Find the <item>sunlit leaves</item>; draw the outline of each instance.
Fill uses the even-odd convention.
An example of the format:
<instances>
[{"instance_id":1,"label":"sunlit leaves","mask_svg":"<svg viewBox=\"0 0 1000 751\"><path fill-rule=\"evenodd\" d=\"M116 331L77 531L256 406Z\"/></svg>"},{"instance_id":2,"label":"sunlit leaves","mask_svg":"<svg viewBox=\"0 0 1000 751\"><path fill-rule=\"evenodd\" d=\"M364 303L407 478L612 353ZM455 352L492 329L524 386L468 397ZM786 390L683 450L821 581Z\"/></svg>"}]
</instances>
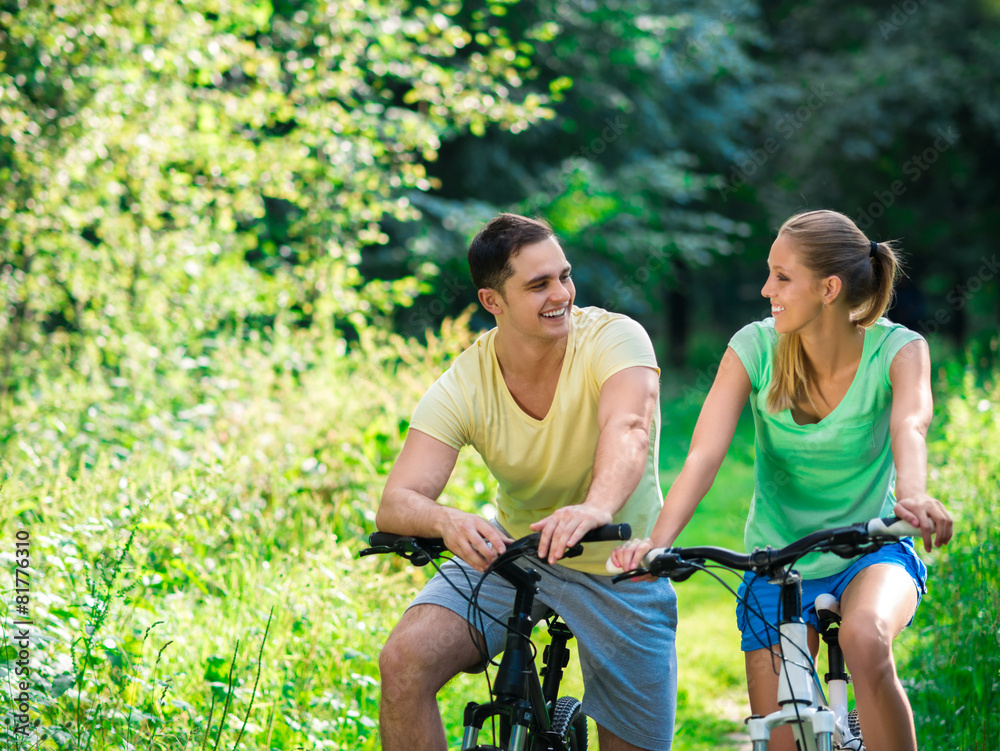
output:
<instances>
[{"instance_id":1,"label":"sunlit leaves","mask_svg":"<svg viewBox=\"0 0 1000 751\"><path fill-rule=\"evenodd\" d=\"M130 332L183 345L214 332L260 326L283 311L298 311L306 325L330 326L346 318L363 321L406 298L376 286L367 291L355 268L362 247L386 243L383 219L413 220L417 214L404 192L436 187L423 166L436 158L443 139L464 130L479 134L493 123L519 131L549 114L544 97L518 97L515 91L530 70L530 48L520 49L502 33L488 38L468 52L473 36L453 19L461 4L402 0L310 0L295 4L214 0L140 0L134 3L39 0L0 15L0 225L6 245L0 271L8 304L0 325L9 370L14 351L28 352L58 330L78 345L68 353L78 357L98 335L102 360L119 361L112 348Z\"/></svg>"}]
</instances>

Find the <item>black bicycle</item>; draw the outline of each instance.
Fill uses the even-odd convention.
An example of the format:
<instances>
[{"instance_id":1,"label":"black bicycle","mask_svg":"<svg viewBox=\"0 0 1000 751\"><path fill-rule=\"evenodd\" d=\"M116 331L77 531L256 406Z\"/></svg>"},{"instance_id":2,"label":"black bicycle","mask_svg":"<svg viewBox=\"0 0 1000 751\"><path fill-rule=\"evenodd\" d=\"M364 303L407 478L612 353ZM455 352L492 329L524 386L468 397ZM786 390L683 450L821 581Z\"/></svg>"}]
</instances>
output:
<instances>
[{"instance_id":1,"label":"black bicycle","mask_svg":"<svg viewBox=\"0 0 1000 751\"><path fill-rule=\"evenodd\" d=\"M790 724L800 751L864 750L856 713L847 711L847 684L849 680L838 640L839 607L833 595L821 595L816 601L822 635L829 648L830 670L825 677L831 700L828 704L823 694L809 649L806 624L803 619L801 577L792 567L803 556L811 552L828 552L847 558L871 552L902 537L919 536L920 530L893 516L848 526L817 531L779 549L755 549L749 554L711 546L662 548L652 550L644 556L643 567L616 575L612 581L622 581L638 575L649 574L682 582L698 571L709 571L711 563L735 571L752 571L780 585L780 622L775 629L777 639L769 639L768 643L779 643L781 664L778 702L781 708L766 716L753 716L746 721L753 751L766 751L772 728ZM754 602L744 602L747 608L755 607Z\"/></svg>"},{"instance_id":2,"label":"black bicycle","mask_svg":"<svg viewBox=\"0 0 1000 751\"><path fill-rule=\"evenodd\" d=\"M485 703L469 702L464 711L461 751L586 751L588 743L586 719L578 699L559 695L559 686L570 657L568 643L574 635L552 610L545 617L551 641L543 653L541 671L537 670L535 662L536 650L530 638L535 625L531 615L540 577L536 569L516 564L526 557L536 556L540 535L536 533L513 541L480 577L480 584L487 576L499 575L516 589L513 610L505 625L507 630L505 647L490 688L492 700ZM441 539L430 539L375 532L369 538L369 547L361 551L360 556L391 553L407 558L413 565L424 566L444 556L448 551ZM629 524L603 526L588 533L580 542L627 540L630 536ZM479 589L476 584L469 601L470 636L479 649L482 619L493 617L482 612L475 603ZM479 737L486 722L495 719L494 745L479 745ZM565 558L578 556L584 551L581 543L566 550ZM484 668L491 663L489 655L482 653Z\"/></svg>"}]
</instances>

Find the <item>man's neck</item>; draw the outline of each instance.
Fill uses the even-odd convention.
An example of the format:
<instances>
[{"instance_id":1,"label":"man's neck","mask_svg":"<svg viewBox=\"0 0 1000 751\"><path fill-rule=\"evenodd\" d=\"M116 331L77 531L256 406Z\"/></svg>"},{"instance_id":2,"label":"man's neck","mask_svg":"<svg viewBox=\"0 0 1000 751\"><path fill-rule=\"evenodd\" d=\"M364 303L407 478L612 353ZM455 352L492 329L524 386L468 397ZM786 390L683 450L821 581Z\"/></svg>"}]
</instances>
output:
<instances>
[{"instance_id":1,"label":"man's neck","mask_svg":"<svg viewBox=\"0 0 1000 751\"><path fill-rule=\"evenodd\" d=\"M515 378L519 380L540 379L554 372L560 372L568 343L568 337L556 340L527 340L505 335L503 328L497 330L494 346L497 358L505 378Z\"/></svg>"}]
</instances>

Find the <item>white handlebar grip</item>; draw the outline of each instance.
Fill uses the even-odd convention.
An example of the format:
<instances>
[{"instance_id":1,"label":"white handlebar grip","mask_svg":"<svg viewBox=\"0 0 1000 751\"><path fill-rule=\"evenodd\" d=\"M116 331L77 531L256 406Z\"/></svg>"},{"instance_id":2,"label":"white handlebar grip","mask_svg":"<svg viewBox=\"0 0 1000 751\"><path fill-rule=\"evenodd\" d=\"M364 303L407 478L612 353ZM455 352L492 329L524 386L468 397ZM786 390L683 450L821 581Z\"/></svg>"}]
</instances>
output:
<instances>
[{"instance_id":1,"label":"white handlebar grip","mask_svg":"<svg viewBox=\"0 0 1000 751\"><path fill-rule=\"evenodd\" d=\"M922 533L920 529L901 519L891 517L887 519L876 518L869 521L867 530L870 535L877 535L901 537L905 537L909 536L920 537ZM934 531L932 523L932 532Z\"/></svg>"},{"instance_id":2,"label":"white handlebar grip","mask_svg":"<svg viewBox=\"0 0 1000 751\"><path fill-rule=\"evenodd\" d=\"M643 566L648 567L650 562L662 553L666 552L671 549L662 547L652 549L644 556L642 564ZM613 563L610 557L606 561L605 569L609 574L614 575L624 573L624 570Z\"/></svg>"},{"instance_id":3,"label":"white handlebar grip","mask_svg":"<svg viewBox=\"0 0 1000 751\"><path fill-rule=\"evenodd\" d=\"M608 574L615 575L619 574L624 572L624 569L620 568L614 563L610 557L606 561L605 567Z\"/></svg>"}]
</instances>

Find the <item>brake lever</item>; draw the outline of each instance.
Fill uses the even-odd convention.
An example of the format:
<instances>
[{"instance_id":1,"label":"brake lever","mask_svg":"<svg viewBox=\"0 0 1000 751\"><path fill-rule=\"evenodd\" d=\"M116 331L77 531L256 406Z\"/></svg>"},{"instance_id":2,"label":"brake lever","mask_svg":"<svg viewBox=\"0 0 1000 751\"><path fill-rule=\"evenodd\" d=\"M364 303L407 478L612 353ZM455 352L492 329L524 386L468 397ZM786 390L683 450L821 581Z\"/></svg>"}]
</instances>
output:
<instances>
[{"instance_id":1,"label":"brake lever","mask_svg":"<svg viewBox=\"0 0 1000 751\"><path fill-rule=\"evenodd\" d=\"M678 554L668 551L652 559L649 566L649 572L654 576L667 578L672 581L681 582L686 580L696 572L704 567L704 560L691 561L681 558Z\"/></svg>"},{"instance_id":2,"label":"brake lever","mask_svg":"<svg viewBox=\"0 0 1000 751\"><path fill-rule=\"evenodd\" d=\"M650 573L648 569L641 567L629 571L625 571L612 577L612 582L617 583L631 579L634 577L646 575Z\"/></svg>"},{"instance_id":3,"label":"brake lever","mask_svg":"<svg viewBox=\"0 0 1000 751\"><path fill-rule=\"evenodd\" d=\"M369 547L361 550L358 555L361 557L379 554L395 554L407 560L413 565L419 567L425 566L432 560L432 556L422 549L415 549L410 550L402 549L396 546L385 545Z\"/></svg>"},{"instance_id":4,"label":"brake lever","mask_svg":"<svg viewBox=\"0 0 1000 751\"><path fill-rule=\"evenodd\" d=\"M682 582L688 579L695 573L702 569L698 566L694 565L686 565L686 566L675 568L664 575L673 582Z\"/></svg>"}]
</instances>

